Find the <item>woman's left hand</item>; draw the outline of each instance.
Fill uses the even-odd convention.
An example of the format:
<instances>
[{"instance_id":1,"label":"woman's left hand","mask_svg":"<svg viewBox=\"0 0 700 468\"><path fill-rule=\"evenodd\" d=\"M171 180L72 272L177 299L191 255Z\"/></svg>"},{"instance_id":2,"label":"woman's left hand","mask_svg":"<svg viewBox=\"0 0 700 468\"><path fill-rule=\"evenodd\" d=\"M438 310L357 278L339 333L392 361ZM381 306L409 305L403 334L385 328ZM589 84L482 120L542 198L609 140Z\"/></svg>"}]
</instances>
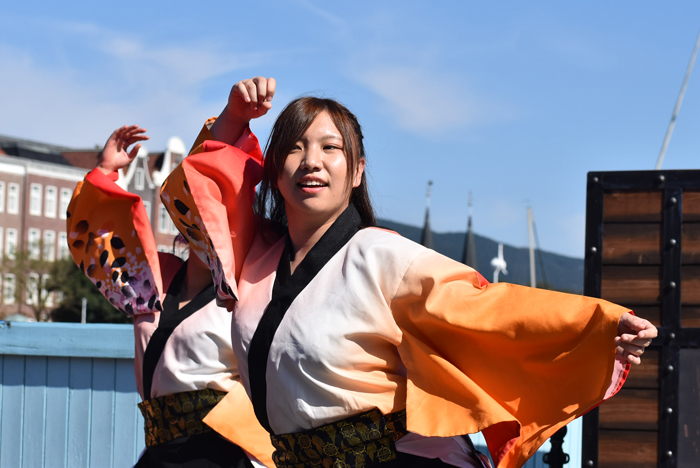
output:
<instances>
[{"instance_id":1,"label":"woman's left hand","mask_svg":"<svg viewBox=\"0 0 700 468\"><path fill-rule=\"evenodd\" d=\"M657 337L658 329L647 320L635 316L628 312L621 316L618 326L618 334L614 340L617 347L617 354L632 364L637 365L641 363L640 357L644 351L651 343L653 338Z\"/></svg>"}]
</instances>

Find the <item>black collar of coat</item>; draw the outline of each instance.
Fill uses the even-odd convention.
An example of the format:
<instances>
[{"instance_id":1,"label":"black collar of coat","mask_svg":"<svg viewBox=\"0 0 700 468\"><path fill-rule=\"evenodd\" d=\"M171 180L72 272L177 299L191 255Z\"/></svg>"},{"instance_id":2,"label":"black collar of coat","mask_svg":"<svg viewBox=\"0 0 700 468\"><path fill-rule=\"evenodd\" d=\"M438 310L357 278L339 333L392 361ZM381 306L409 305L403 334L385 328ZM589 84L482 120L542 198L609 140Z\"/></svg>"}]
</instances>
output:
<instances>
[{"instance_id":1,"label":"black collar of coat","mask_svg":"<svg viewBox=\"0 0 700 468\"><path fill-rule=\"evenodd\" d=\"M267 411L267 393L266 374L269 352L276 332L287 311L294 300L328 262L359 230L361 222L360 216L354 204L350 204L310 250L291 275L290 262L293 257L293 250L289 234L287 234L286 245L279 262L271 299L251 340L248 356L249 374L251 397L257 418L263 427L270 433L274 433L270 426Z\"/></svg>"}]
</instances>

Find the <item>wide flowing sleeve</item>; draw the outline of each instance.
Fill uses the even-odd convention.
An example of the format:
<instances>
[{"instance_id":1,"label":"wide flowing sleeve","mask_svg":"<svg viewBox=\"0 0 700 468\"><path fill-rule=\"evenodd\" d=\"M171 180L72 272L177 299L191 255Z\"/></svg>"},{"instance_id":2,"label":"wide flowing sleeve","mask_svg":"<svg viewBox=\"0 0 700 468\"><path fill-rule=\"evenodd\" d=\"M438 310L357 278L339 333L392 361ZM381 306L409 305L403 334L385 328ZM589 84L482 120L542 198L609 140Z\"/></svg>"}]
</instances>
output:
<instances>
[{"instance_id":1,"label":"wide flowing sleeve","mask_svg":"<svg viewBox=\"0 0 700 468\"><path fill-rule=\"evenodd\" d=\"M409 431L428 436L452 436L482 431L497 467L520 467L558 429L596 406L619 390L629 371L629 365L616 357L614 341L620 316L629 310L602 300L502 283L490 284L474 270L431 251L425 251L413 259L391 303L392 312L403 334L398 350L407 369L407 414Z\"/></svg>"},{"instance_id":2,"label":"wide flowing sleeve","mask_svg":"<svg viewBox=\"0 0 700 468\"><path fill-rule=\"evenodd\" d=\"M244 259L252 242L256 228L253 207L255 196L255 186L260 182L262 175L262 154L256 136L248 128L233 146L215 141L205 125L192 152L172 172L166 180L161 190L161 199L170 212L175 225L188 240L190 248L210 269L217 288L217 303L222 304L231 299L237 298L237 285Z\"/></svg>"},{"instance_id":3,"label":"wide flowing sleeve","mask_svg":"<svg viewBox=\"0 0 700 468\"><path fill-rule=\"evenodd\" d=\"M96 169L88 174L82 182L78 183L68 208L67 221L68 242L71 254L75 262L113 306L130 316L160 311L164 285L159 257L148 217L140 197L121 189L115 182L116 178L108 176Z\"/></svg>"}]
</instances>

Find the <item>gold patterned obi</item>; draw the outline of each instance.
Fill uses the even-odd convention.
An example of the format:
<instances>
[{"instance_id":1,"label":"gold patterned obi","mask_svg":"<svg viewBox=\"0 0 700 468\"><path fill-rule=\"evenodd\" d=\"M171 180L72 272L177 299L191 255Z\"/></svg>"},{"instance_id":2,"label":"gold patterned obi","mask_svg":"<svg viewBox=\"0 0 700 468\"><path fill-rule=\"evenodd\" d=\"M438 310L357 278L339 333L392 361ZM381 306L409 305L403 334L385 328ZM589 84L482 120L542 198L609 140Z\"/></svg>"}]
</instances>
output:
<instances>
[{"instance_id":1,"label":"gold patterned obi","mask_svg":"<svg viewBox=\"0 0 700 468\"><path fill-rule=\"evenodd\" d=\"M407 433L406 426L406 410L386 415L382 414L377 408L368 412L303 432L279 435L271 435L272 443L275 449L273 460L278 468L308 468L312 467L325 468L361 468L374 463L388 462L396 458L395 442Z\"/></svg>"},{"instance_id":2,"label":"gold patterned obi","mask_svg":"<svg viewBox=\"0 0 700 468\"><path fill-rule=\"evenodd\" d=\"M213 430L201 421L217 403L224 398L226 392L207 389L178 393L155 398L141 402L138 406L144 418L146 446L153 446L182 437L206 433Z\"/></svg>"}]
</instances>

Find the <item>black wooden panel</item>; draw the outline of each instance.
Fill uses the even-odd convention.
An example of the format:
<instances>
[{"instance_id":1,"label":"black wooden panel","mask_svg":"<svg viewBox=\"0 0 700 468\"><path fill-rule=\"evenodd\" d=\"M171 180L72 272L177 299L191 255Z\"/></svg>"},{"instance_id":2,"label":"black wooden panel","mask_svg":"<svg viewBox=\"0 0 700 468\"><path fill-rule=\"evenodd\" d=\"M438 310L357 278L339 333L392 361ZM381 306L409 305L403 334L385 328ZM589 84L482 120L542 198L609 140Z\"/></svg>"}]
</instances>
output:
<instances>
[{"instance_id":1,"label":"black wooden panel","mask_svg":"<svg viewBox=\"0 0 700 468\"><path fill-rule=\"evenodd\" d=\"M678 468L697 468L700 464L700 349L683 349L680 354L679 397L678 454Z\"/></svg>"},{"instance_id":2,"label":"black wooden panel","mask_svg":"<svg viewBox=\"0 0 700 468\"><path fill-rule=\"evenodd\" d=\"M683 443L692 439L700 444L700 428L693 432L693 421L680 423L679 417L700 413L700 398L690 390L681 390L684 385L678 380L682 354L696 351L700 344L700 171L641 171L588 173L588 182L584 294L618 301L660 326L659 335L643 359L644 364L637 374L633 368L617 407L632 407L658 383L658 417L659 431L641 430L614 413L613 407L601 406L602 418L596 411L584 416L583 467L655 467L672 468L697 465L700 456L693 445L684 448ZM642 419L640 426L650 427L650 414L643 416L638 414L633 418ZM681 465L684 454L680 450L691 450L687 458L695 464ZM656 280L650 270L639 269L658 264ZM598 427L612 427L619 423L631 429L603 429ZM679 397L679 391L691 391L691 395ZM700 379L700 369L690 366L698 374L695 379Z\"/></svg>"}]
</instances>

